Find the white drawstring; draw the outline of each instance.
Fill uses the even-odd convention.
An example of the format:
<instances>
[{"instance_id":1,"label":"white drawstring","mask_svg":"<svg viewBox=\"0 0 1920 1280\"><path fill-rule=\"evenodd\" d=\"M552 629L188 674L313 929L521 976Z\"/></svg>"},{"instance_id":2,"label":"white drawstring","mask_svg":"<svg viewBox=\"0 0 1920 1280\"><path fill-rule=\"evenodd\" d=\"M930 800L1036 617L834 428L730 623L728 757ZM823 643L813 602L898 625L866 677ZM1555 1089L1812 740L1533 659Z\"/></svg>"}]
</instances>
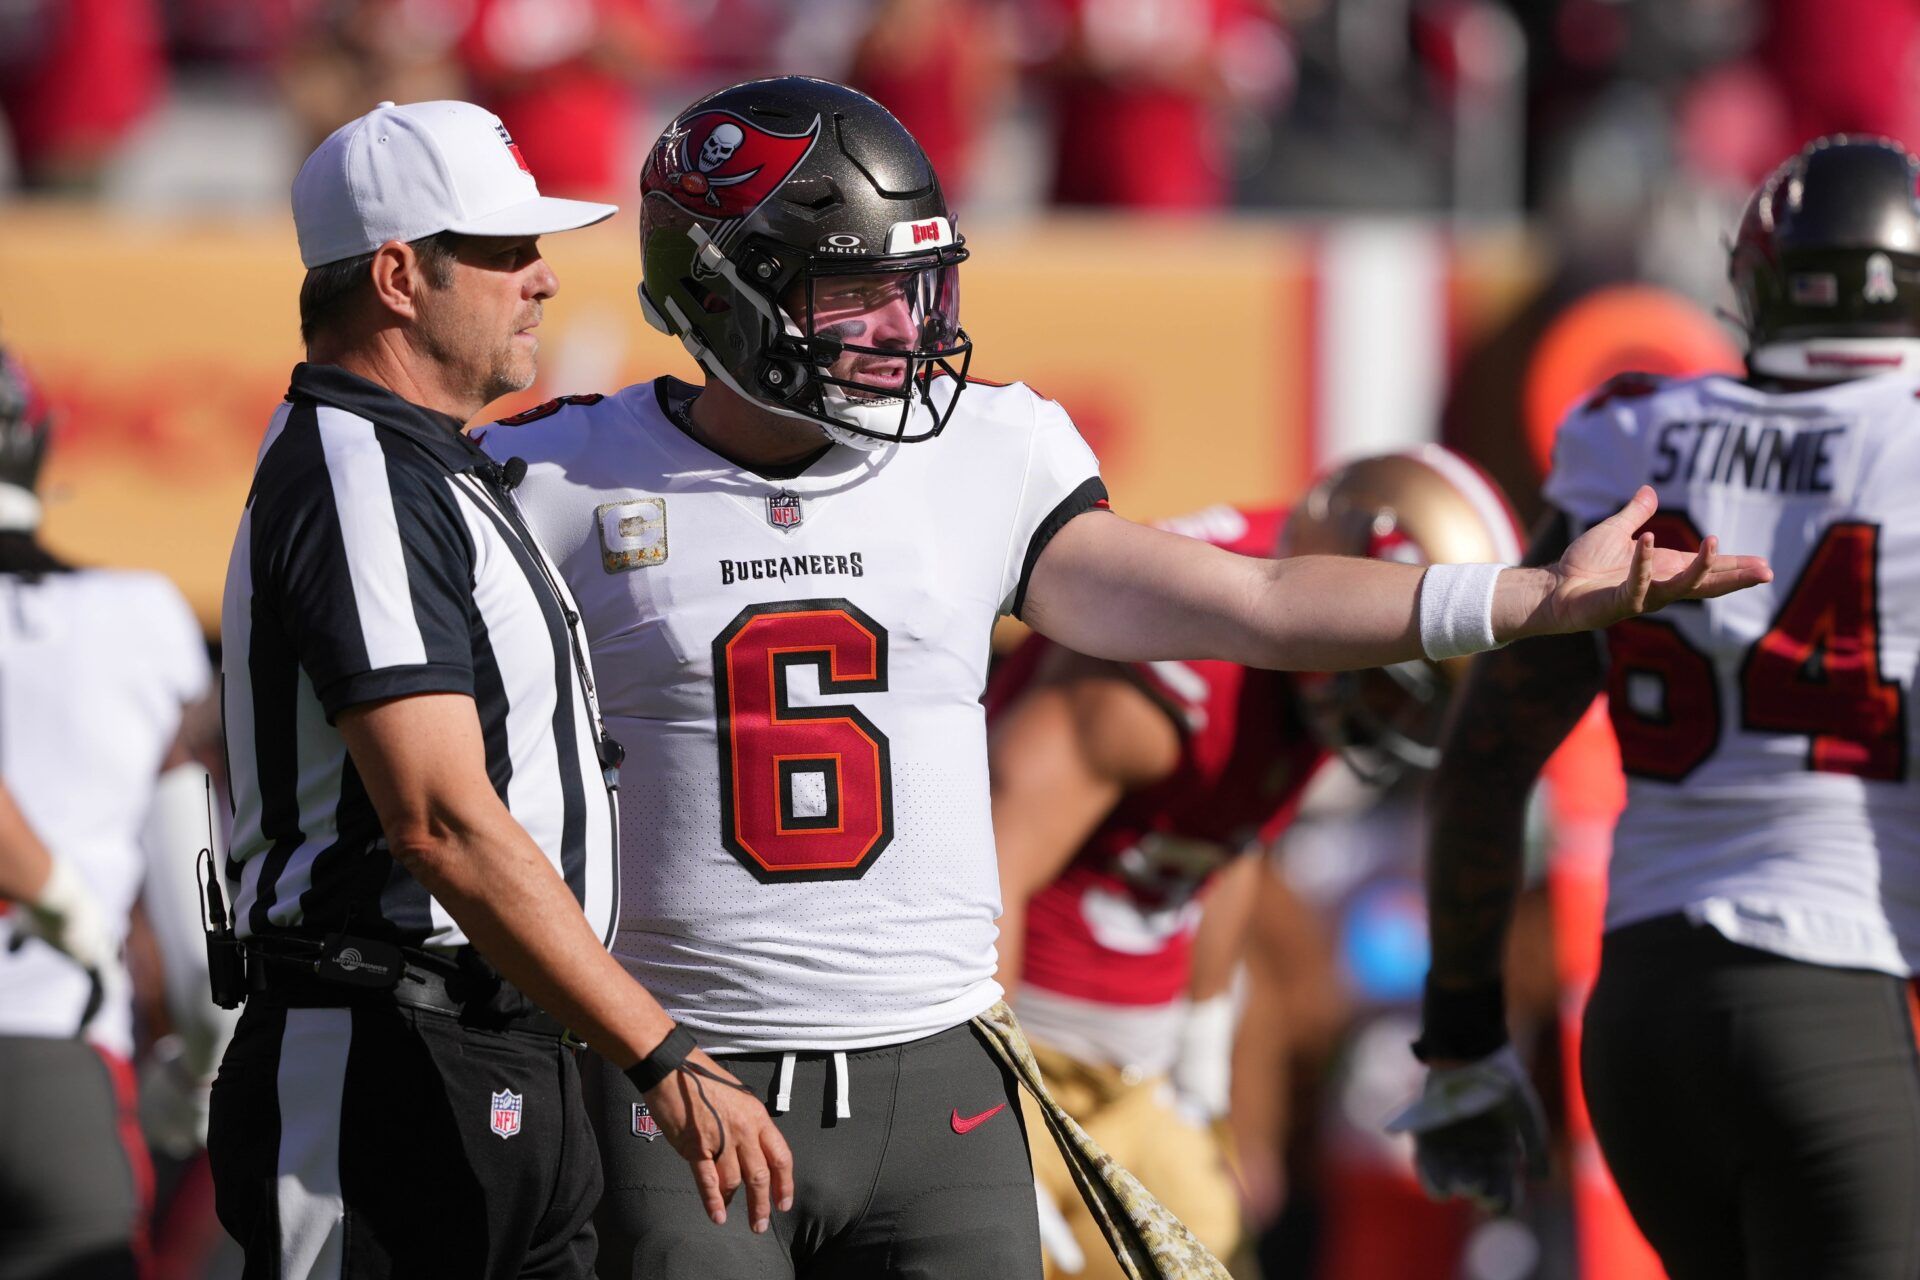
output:
<instances>
[{"instance_id":1,"label":"white drawstring","mask_svg":"<svg viewBox=\"0 0 1920 1280\"><path fill-rule=\"evenodd\" d=\"M844 1051L836 1051L833 1057L834 1066L836 1103L835 1114L838 1119L847 1119L851 1118L847 1058Z\"/></svg>"},{"instance_id":2,"label":"white drawstring","mask_svg":"<svg viewBox=\"0 0 1920 1280\"><path fill-rule=\"evenodd\" d=\"M790 1051L782 1055L776 1077L776 1092L772 1112L777 1115L790 1111L797 1053ZM835 1115L838 1119L851 1119L849 1075L846 1053L836 1051L833 1056Z\"/></svg>"},{"instance_id":3,"label":"white drawstring","mask_svg":"<svg viewBox=\"0 0 1920 1280\"><path fill-rule=\"evenodd\" d=\"M793 1079L796 1057L794 1051L783 1054L778 1072L774 1114L781 1114L790 1111Z\"/></svg>"}]
</instances>

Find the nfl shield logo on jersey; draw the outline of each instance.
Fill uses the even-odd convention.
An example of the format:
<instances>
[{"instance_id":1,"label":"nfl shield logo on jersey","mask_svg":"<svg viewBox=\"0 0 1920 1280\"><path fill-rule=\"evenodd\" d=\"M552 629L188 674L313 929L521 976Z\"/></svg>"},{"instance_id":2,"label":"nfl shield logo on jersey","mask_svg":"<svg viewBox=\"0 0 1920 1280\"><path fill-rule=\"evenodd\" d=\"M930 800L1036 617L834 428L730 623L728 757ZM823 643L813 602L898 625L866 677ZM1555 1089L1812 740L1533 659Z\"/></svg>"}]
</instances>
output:
<instances>
[{"instance_id":1,"label":"nfl shield logo on jersey","mask_svg":"<svg viewBox=\"0 0 1920 1280\"><path fill-rule=\"evenodd\" d=\"M767 498L769 522L776 528L790 529L802 524L803 516L802 503L799 495L783 490Z\"/></svg>"},{"instance_id":2,"label":"nfl shield logo on jersey","mask_svg":"<svg viewBox=\"0 0 1920 1280\"><path fill-rule=\"evenodd\" d=\"M520 1132L523 1106L522 1095L508 1090L502 1090L491 1095L491 1130L505 1140Z\"/></svg>"},{"instance_id":3,"label":"nfl shield logo on jersey","mask_svg":"<svg viewBox=\"0 0 1920 1280\"><path fill-rule=\"evenodd\" d=\"M660 1136L662 1131L650 1113L647 1103L641 1102L632 1104L632 1130L634 1135L645 1139L650 1142Z\"/></svg>"}]
</instances>

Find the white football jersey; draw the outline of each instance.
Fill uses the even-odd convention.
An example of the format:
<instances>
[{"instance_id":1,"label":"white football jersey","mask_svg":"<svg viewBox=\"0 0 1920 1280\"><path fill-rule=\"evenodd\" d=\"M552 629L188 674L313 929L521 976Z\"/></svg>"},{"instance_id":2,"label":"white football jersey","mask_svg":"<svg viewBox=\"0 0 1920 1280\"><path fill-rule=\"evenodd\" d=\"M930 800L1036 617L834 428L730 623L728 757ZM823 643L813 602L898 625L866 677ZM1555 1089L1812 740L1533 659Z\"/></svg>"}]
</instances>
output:
<instances>
[{"instance_id":1,"label":"white football jersey","mask_svg":"<svg viewBox=\"0 0 1920 1280\"><path fill-rule=\"evenodd\" d=\"M184 705L206 694L211 674L201 630L181 594L165 577L147 572L80 570L32 577L0 573L0 773L31 827L54 856L70 863L93 894L116 941L123 940L130 910L141 889L148 861L141 837L163 761L178 732ZM28 939L16 949L10 917L0 914L0 1035L71 1037L79 1030L91 986L80 966L39 939ZM130 1012L124 1001L102 1011L89 1029L90 1036L124 1057L132 1054ZM165 850L168 856L192 857L192 850Z\"/></svg>"},{"instance_id":2,"label":"white football jersey","mask_svg":"<svg viewBox=\"0 0 1920 1280\"><path fill-rule=\"evenodd\" d=\"M1644 482L1657 489L1662 508L1653 525L1661 545L1692 549L1702 534L1718 534L1723 551L1768 556L1775 576L1771 584L1618 625L1607 633L1610 708L1629 778L1629 805L1616 830L1607 927L1682 910L1739 942L1806 961L1906 975L1920 966L1920 793L1913 780L1919 719L1909 707L1920 634L1920 380L1895 374L1791 393L1767 392L1718 375L1686 381L1618 380L1562 426L1546 497L1583 526L1613 512Z\"/></svg>"},{"instance_id":3,"label":"white football jersey","mask_svg":"<svg viewBox=\"0 0 1920 1280\"><path fill-rule=\"evenodd\" d=\"M1095 459L1061 408L1022 386L970 385L938 439L866 452L838 445L795 479L766 480L711 453L670 420L665 403L691 390L667 379L520 415L524 425L488 428L482 443L496 458L522 457L530 465L516 492L531 525L563 572L582 610L609 732L627 748L621 787L621 917L614 950L633 974L713 1051L847 1050L923 1037L965 1022L1001 996L994 978L998 880L991 826L982 693L995 617L1018 606L1038 550L1068 518L1105 501Z\"/></svg>"}]
</instances>

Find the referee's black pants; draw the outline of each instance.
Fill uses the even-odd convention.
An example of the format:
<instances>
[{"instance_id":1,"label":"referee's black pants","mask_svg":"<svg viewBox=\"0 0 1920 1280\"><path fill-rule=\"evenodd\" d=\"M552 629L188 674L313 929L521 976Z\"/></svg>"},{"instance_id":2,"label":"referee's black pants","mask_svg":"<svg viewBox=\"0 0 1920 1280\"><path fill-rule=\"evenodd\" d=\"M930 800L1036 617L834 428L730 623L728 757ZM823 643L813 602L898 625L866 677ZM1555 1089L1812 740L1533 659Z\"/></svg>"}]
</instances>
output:
<instances>
[{"instance_id":1,"label":"referee's black pants","mask_svg":"<svg viewBox=\"0 0 1920 1280\"><path fill-rule=\"evenodd\" d=\"M209 1142L218 1217L246 1251L245 1280L296 1280L303 1277L585 1280L592 1272L595 1241L590 1216L602 1185L594 1139L582 1107L574 1052L553 1035L467 1027L451 1015L377 1000L347 1007L285 1008L256 997L247 1007L213 1088Z\"/></svg>"},{"instance_id":2,"label":"referee's black pants","mask_svg":"<svg viewBox=\"0 0 1920 1280\"><path fill-rule=\"evenodd\" d=\"M1604 939L1601 971L1584 1019L1582 1066L1587 1104L1605 1157L1632 1214L1674 1280L1911 1280L1920 1275L1920 1069L1906 983L1889 975L1803 963L1732 943L1711 928L1670 916L1613 930Z\"/></svg>"}]
</instances>

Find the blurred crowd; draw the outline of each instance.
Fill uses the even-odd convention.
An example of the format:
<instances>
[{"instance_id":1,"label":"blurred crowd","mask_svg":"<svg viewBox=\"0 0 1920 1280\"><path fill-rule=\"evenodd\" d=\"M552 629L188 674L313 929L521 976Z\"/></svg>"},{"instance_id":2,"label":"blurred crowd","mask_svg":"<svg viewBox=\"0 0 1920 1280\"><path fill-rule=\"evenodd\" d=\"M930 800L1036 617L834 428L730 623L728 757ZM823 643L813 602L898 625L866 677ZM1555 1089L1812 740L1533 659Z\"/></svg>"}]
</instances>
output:
<instances>
[{"instance_id":1,"label":"blurred crowd","mask_svg":"<svg viewBox=\"0 0 1920 1280\"><path fill-rule=\"evenodd\" d=\"M1840 128L1919 137L1920 4L1905 0L794 0L9 0L0 6L0 104L15 191L89 194L152 205L276 204L297 158L335 126L380 99L472 98L500 113L548 189L584 196L628 190L637 153L670 108L706 86L776 69L847 79L885 102L923 140L962 206L1022 212L1051 205L1170 209L1454 210L1471 215L1543 210L1577 223L1600 242L1654 213L1679 229L1639 251L1658 255L1805 138Z\"/></svg>"}]
</instances>

